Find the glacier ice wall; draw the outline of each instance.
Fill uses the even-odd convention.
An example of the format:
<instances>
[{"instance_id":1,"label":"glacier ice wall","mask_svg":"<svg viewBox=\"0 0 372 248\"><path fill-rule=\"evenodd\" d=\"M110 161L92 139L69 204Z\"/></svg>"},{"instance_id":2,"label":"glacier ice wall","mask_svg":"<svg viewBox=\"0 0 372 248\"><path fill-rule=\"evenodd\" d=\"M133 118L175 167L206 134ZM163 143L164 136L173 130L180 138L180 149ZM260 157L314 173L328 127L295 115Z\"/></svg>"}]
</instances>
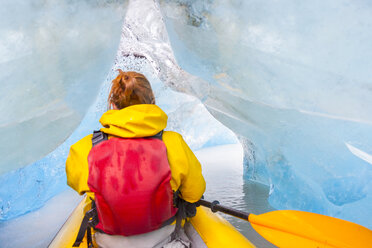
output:
<instances>
[{"instance_id":1,"label":"glacier ice wall","mask_svg":"<svg viewBox=\"0 0 372 248\"><path fill-rule=\"evenodd\" d=\"M77 1L35 0L31 1L13 0L2 0L0 11L0 79L1 83L0 98L0 135L1 139L0 148L0 174L26 165L40 159L53 150L67 138L78 125L97 94L100 85L107 75L108 71L112 65L119 42L121 28L125 5L118 1Z\"/></svg>"},{"instance_id":2,"label":"glacier ice wall","mask_svg":"<svg viewBox=\"0 0 372 248\"><path fill-rule=\"evenodd\" d=\"M69 147L83 137L93 132L93 130L98 130L101 126L98 120L107 108L107 97L111 81L117 76L117 69L138 71L146 75L152 85L155 95L157 104L168 114L168 121L167 130L171 130L176 131L182 134L185 140L194 151L205 147L226 144L232 144L239 143L234 133L213 118L200 101L195 97L173 91L157 78L156 74L151 66L146 59L136 57L132 55L128 56L123 54L120 49L114 65L111 69L105 81L100 88L98 96L92 106L88 109L87 113L80 124L66 141L49 154L42 159L28 166L0 175L0 222L10 219L42 207L50 198L67 188L65 170L65 162L69 151Z\"/></svg>"},{"instance_id":3,"label":"glacier ice wall","mask_svg":"<svg viewBox=\"0 0 372 248\"><path fill-rule=\"evenodd\" d=\"M45 158L25 168L8 173L0 178L0 215L4 220L39 207L49 197L64 188L64 162L69 145L98 126L97 120L105 107L108 85L118 67L140 71L150 78L159 97L157 101L170 116L170 126L180 130L194 149L210 144L221 144L236 141L233 135L220 126L214 123L199 101L192 97L174 92L167 87L196 96L216 118L235 132L245 147L245 177L268 184L271 188L270 203L276 208L282 209L286 208L317 212L350 220L371 228L372 215L368 207L372 205L372 114L372 84L368 76L372 61L371 56L372 50L369 44L372 34L369 28L372 22L372 5L366 1L305 1L299 2L284 0L267 3L260 1L162 0L159 7L155 0L130 0L125 18L120 45L115 64L101 89L96 103L92 105L83 121L68 140Z\"/></svg>"},{"instance_id":4,"label":"glacier ice wall","mask_svg":"<svg viewBox=\"0 0 372 248\"><path fill-rule=\"evenodd\" d=\"M372 205L372 84L370 76L372 49L371 42L372 4L367 1L294 1L286 0L265 2L236 0L232 1L213 0L195 1L163 1L161 5L174 54L180 67L189 73L200 77L198 88L209 90L199 91L190 83L178 87L199 97L215 117L238 134L245 147L245 177L271 185L270 203L276 208L311 211L338 217L359 223L371 228L372 216L370 209Z\"/></svg>"},{"instance_id":5,"label":"glacier ice wall","mask_svg":"<svg viewBox=\"0 0 372 248\"><path fill-rule=\"evenodd\" d=\"M45 157L25 167L0 175L0 223L39 208L51 197L66 189L65 163L70 146L81 138L100 128L99 118L107 109L107 98L111 81L117 74L117 69L138 71L146 75L152 85L155 95L157 104L168 114L168 124L167 129L177 131L182 134L189 146L194 150L209 146L238 143L238 141L234 133L214 119L199 100L195 97L174 91L164 84L158 77L158 71L150 57L145 57L142 52L147 51L142 47L143 43L138 43L138 39L150 40L151 48L158 43L153 42L160 39L165 33L155 31L162 26L157 24L159 19L159 12L152 16L143 13L150 13L141 0L131 4L125 17L120 43L112 68L106 71L107 79L102 83L94 102L88 109L83 119L67 140ZM137 22L141 29L133 30L133 18L138 16L147 20ZM78 85L74 90L81 91L85 90L84 85ZM154 2L150 1L147 6L151 8ZM149 30L155 30L152 34ZM105 66L99 69L104 70Z\"/></svg>"}]
</instances>

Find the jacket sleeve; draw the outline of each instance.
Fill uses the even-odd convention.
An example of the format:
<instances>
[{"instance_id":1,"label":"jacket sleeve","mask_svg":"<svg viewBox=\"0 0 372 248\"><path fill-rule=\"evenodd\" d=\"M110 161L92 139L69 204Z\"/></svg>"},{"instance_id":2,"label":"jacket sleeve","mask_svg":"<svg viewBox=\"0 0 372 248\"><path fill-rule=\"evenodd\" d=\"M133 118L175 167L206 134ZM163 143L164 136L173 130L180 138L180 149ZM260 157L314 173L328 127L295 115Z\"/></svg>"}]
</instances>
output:
<instances>
[{"instance_id":1,"label":"jacket sleeve","mask_svg":"<svg viewBox=\"0 0 372 248\"><path fill-rule=\"evenodd\" d=\"M81 195L85 193L90 191L88 184L88 177L89 173L88 158L89 153L92 147L92 135L88 135L70 147L70 151L66 163L66 168L67 184Z\"/></svg>"},{"instance_id":2,"label":"jacket sleeve","mask_svg":"<svg viewBox=\"0 0 372 248\"><path fill-rule=\"evenodd\" d=\"M181 195L184 200L192 203L198 201L202 196L205 190L206 184L202 172L201 164L183 139L181 135L175 132L166 131L163 135L163 140L167 148L167 154L172 176L171 184L172 190L176 191L179 188Z\"/></svg>"}]
</instances>

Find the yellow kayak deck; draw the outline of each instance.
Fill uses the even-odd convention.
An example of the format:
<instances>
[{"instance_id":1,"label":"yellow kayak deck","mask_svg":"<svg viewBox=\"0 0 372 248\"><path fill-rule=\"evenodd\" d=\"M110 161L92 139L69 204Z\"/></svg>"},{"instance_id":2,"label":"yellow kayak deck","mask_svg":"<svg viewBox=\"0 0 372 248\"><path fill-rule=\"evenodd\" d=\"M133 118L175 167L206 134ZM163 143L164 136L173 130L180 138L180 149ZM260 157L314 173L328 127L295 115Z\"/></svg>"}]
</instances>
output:
<instances>
[{"instance_id":1,"label":"yellow kayak deck","mask_svg":"<svg viewBox=\"0 0 372 248\"><path fill-rule=\"evenodd\" d=\"M203 243L202 247L214 248L229 247L234 243L234 247L251 248L255 247L252 243L237 230L226 220L218 214L212 212L208 209L203 207L198 207L196 216L190 219L189 222L200 237ZM84 198L75 209L61 228L49 246L49 248L67 248L72 247L80 227L81 222L84 216L86 206L90 200L86 198ZM87 240L85 236L83 241L80 245L80 247L87 247ZM197 245L193 244L193 247L200 247Z\"/></svg>"}]
</instances>

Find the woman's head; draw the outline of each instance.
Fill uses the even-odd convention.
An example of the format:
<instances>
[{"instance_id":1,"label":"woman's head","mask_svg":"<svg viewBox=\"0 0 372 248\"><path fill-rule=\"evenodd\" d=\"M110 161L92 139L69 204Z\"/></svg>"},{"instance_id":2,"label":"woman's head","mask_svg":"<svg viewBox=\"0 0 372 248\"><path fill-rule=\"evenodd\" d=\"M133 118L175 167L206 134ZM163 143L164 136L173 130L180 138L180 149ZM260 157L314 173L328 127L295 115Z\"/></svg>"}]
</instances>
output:
<instances>
[{"instance_id":1,"label":"woman's head","mask_svg":"<svg viewBox=\"0 0 372 248\"><path fill-rule=\"evenodd\" d=\"M108 100L109 108L113 108L122 109L129 106L139 104L155 104L155 100L153 92L150 84L144 75L136 72L131 71L125 72L119 69L119 75L112 81L112 85L111 90L109 94Z\"/></svg>"}]
</instances>

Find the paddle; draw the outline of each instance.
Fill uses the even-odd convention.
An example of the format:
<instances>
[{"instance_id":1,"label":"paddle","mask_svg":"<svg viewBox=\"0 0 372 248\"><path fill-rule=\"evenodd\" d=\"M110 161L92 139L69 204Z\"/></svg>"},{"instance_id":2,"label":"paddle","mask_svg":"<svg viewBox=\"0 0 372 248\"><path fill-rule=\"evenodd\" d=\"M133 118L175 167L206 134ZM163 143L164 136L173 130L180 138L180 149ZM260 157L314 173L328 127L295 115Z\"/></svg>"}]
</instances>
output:
<instances>
[{"instance_id":1,"label":"paddle","mask_svg":"<svg viewBox=\"0 0 372 248\"><path fill-rule=\"evenodd\" d=\"M351 222L323 215L307 212L292 210L279 210L257 215L234 209L220 205L218 201L210 202L202 199L197 202L201 205L209 208L214 212L219 211L242 219L250 222L253 228L262 236L270 242L279 247L307 248L309 247L320 248L337 247L354 248L358 247L363 248L372 246L372 230Z\"/></svg>"}]
</instances>

